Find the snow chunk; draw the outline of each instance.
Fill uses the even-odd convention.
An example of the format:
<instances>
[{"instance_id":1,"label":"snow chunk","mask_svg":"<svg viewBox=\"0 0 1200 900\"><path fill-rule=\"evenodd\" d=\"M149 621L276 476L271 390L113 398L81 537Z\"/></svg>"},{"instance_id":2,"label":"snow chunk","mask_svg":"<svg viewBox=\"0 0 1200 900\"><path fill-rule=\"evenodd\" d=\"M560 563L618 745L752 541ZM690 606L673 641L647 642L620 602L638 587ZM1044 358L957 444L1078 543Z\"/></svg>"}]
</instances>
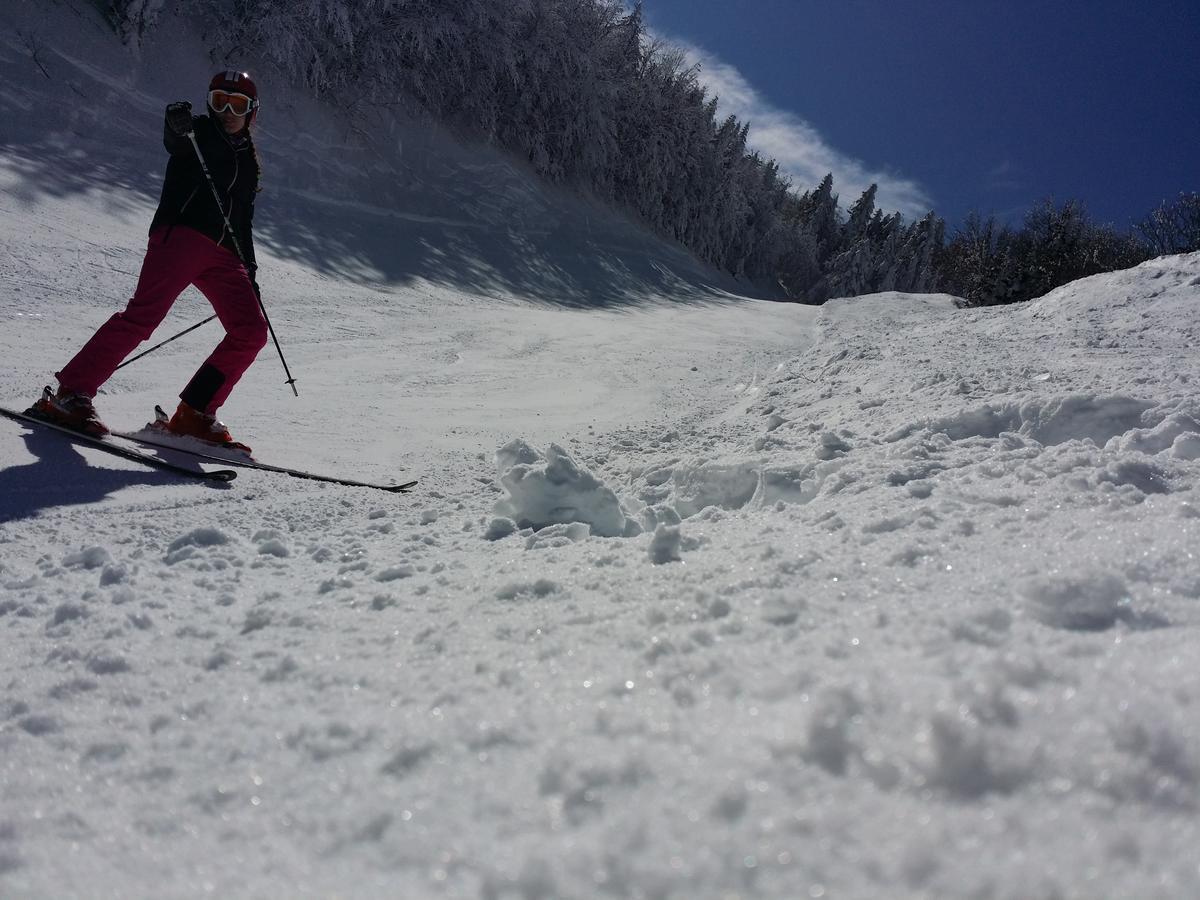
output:
<instances>
[{"instance_id":1,"label":"snow chunk","mask_svg":"<svg viewBox=\"0 0 1200 900\"><path fill-rule=\"evenodd\" d=\"M833 431L825 431L818 437L818 445L815 454L819 460L831 460L843 456L853 448Z\"/></svg>"},{"instance_id":2,"label":"snow chunk","mask_svg":"<svg viewBox=\"0 0 1200 900\"><path fill-rule=\"evenodd\" d=\"M1111 436L1128 431L1140 422L1142 414L1153 405L1149 402L1131 397L1117 395L1099 396L1088 394L1068 394L1043 401L1030 401L1020 405L1021 432L1032 436L1042 444L1053 445L1073 440L1091 439L1100 446Z\"/></svg>"},{"instance_id":3,"label":"snow chunk","mask_svg":"<svg viewBox=\"0 0 1200 900\"><path fill-rule=\"evenodd\" d=\"M90 570L103 567L111 563L112 559L107 549L101 546L91 546L80 550L65 557L62 564L68 568L81 568Z\"/></svg>"},{"instance_id":4,"label":"snow chunk","mask_svg":"<svg viewBox=\"0 0 1200 900\"><path fill-rule=\"evenodd\" d=\"M87 669L94 674L104 675L124 673L130 671L130 666L125 657L121 655L97 653L89 657L87 663Z\"/></svg>"},{"instance_id":5,"label":"snow chunk","mask_svg":"<svg viewBox=\"0 0 1200 900\"><path fill-rule=\"evenodd\" d=\"M809 721L807 731L807 744L804 751L804 756L831 774L841 776L846 774L851 759L858 749L850 737L851 730L862 712L862 704L849 689L840 689L831 692L818 703Z\"/></svg>"},{"instance_id":6,"label":"snow chunk","mask_svg":"<svg viewBox=\"0 0 1200 900\"><path fill-rule=\"evenodd\" d=\"M52 716L34 714L26 716L18 721L19 727L30 735L37 736L42 736L56 733L62 731L62 726L59 720Z\"/></svg>"},{"instance_id":7,"label":"snow chunk","mask_svg":"<svg viewBox=\"0 0 1200 900\"><path fill-rule=\"evenodd\" d=\"M411 577L415 575L415 570L413 566L409 564L401 564L386 568L375 575L375 580L379 582L384 582L397 580Z\"/></svg>"},{"instance_id":8,"label":"snow chunk","mask_svg":"<svg viewBox=\"0 0 1200 900\"><path fill-rule=\"evenodd\" d=\"M762 470L760 480L754 500L756 505L765 506L782 502L786 503L805 504L815 499L827 478L842 468L843 462L835 460L816 464L805 464L797 466L769 466Z\"/></svg>"},{"instance_id":9,"label":"snow chunk","mask_svg":"<svg viewBox=\"0 0 1200 900\"><path fill-rule=\"evenodd\" d=\"M1139 452L1152 455L1171 449L1174 455L1180 458L1190 458L1173 451L1177 444L1200 441L1200 424L1191 416L1184 413L1174 413L1167 416L1155 428L1135 429L1109 442L1108 449L1114 449Z\"/></svg>"},{"instance_id":10,"label":"snow chunk","mask_svg":"<svg viewBox=\"0 0 1200 900\"><path fill-rule=\"evenodd\" d=\"M284 543L279 538L271 538L258 544L258 551L260 555L268 555L283 558L290 556L290 551Z\"/></svg>"},{"instance_id":11,"label":"snow chunk","mask_svg":"<svg viewBox=\"0 0 1200 900\"><path fill-rule=\"evenodd\" d=\"M518 438L511 441L496 452L496 463L502 473L506 470L519 465L535 465L546 459L539 452L523 440Z\"/></svg>"},{"instance_id":12,"label":"snow chunk","mask_svg":"<svg viewBox=\"0 0 1200 900\"><path fill-rule=\"evenodd\" d=\"M1059 575L1033 578L1026 582L1022 590L1027 606L1034 617L1050 627L1078 631L1100 631L1113 627L1130 603L1129 592L1123 580L1110 573L1087 573L1075 576Z\"/></svg>"},{"instance_id":13,"label":"snow chunk","mask_svg":"<svg viewBox=\"0 0 1200 900\"><path fill-rule=\"evenodd\" d=\"M249 611L246 615L241 631L241 634L245 635L265 628L272 623L272 615L270 609L259 607Z\"/></svg>"},{"instance_id":14,"label":"snow chunk","mask_svg":"<svg viewBox=\"0 0 1200 900\"><path fill-rule=\"evenodd\" d=\"M649 545L648 554L651 561L656 565L680 560L681 533L679 527L660 524L656 529Z\"/></svg>"},{"instance_id":15,"label":"snow chunk","mask_svg":"<svg viewBox=\"0 0 1200 900\"><path fill-rule=\"evenodd\" d=\"M526 539L526 550L561 547L584 540L591 535L591 528L587 523L576 522L565 525L553 525L536 532Z\"/></svg>"},{"instance_id":16,"label":"snow chunk","mask_svg":"<svg viewBox=\"0 0 1200 900\"><path fill-rule=\"evenodd\" d=\"M126 566L115 564L107 564L101 573L100 586L109 586L126 582L129 577L129 572Z\"/></svg>"},{"instance_id":17,"label":"snow chunk","mask_svg":"<svg viewBox=\"0 0 1200 900\"><path fill-rule=\"evenodd\" d=\"M1171 490L1166 473L1152 464L1131 460L1116 460L1097 472L1095 480L1099 483L1107 483L1120 487L1130 485L1144 494L1157 494L1170 493Z\"/></svg>"},{"instance_id":18,"label":"snow chunk","mask_svg":"<svg viewBox=\"0 0 1200 900\"><path fill-rule=\"evenodd\" d=\"M51 622L52 625L58 625L66 622L85 618L89 616L87 608L81 604L68 602L56 606Z\"/></svg>"},{"instance_id":19,"label":"snow chunk","mask_svg":"<svg viewBox=\"0 0 1200 900\"><path fill-rule=\"evenodd\" d=\"M228 536L217 528L209 527L201 527L189 531L172 542L168 549L172 553L186 547L207 547L223 545L229 542Z\"/></svg>"},{"instance_id":20,"label":"snow chunk","mask_svg":"<svg viewBox=\"0 0 1200 900\"><path fill-rule=\"evenodd\" d=\"M484 533L484 539L491 541L497 541L514 533L518 530L516 524L512 519L505 517L495 517L490 520Z\"/></svg>"},{"instance_id":21,"label":"snow chunk","mask_svg":"<svg viewBox=\"0 0 1200 900\"><path fill-rule=\"evenodd\" d=\"M278 558L286 558L290 556L290 551L284 542L283 537L278 531L271 529L261 529L254 534L252 540L256 543L259 554L274 556Z\"/></svg>"},{"instance_id":22,"label":"snow chunk","mask_svg":"<svg viewBox=\"0 0 1200 900\"><path fill-rule=\"evenodd\" d=\"M929 784L938 786L961 798L977 798L989 793L1008 794L1030 778L1034 770L1034 762L1028 748L1022 748L1000 729L987 727L962 706L954 711L941 711L931 718L926 738L930 755L926 775Z\"/></svg>"},{"instance_id":23,"label":"snow chunk","mask_svg":"<svg viewBox=\"0 0 1200 900\"><path fill-rule=\"evenodd\" d=\"M1173 442L1171 449L1171 455L1177 459L1186 460L1200 460L1200 434L1194 433L1180 434Z\"/></svg>"},{"instance_id":24,"label":"snow chunk","mask_svg":"<svg viewBox=\"0 0 1200 900\"><path fill-rule=\"evenodd\" d=\"M707 507L718 507L728 510L741 509L753 499L759 488L761 463L750 460L738 460L729 463L702 462L682 464L675 468L672 475L675 509L681 517L688 518L697 514Z\"/></svg>"},{"instance_id":25,"label":"snow chunk","mask_svg":"<svg viewBox=\"0 0 1200 900\"><path fill-rule=\"evenodd\" d=\"M532 582L515 582L507 584L497 589L496 594L497 599L507 601L532 598L545 598L560 592L562 587L556 582L545 577Z\"/></svg>"},{"instance_id":26,"label":"snow chunk","mask_svg":"<svg viewBox=\"0 0 1200 900\"><path fill-rule=\"evenodd\" d=\"M1188 738L1186 720L1153 703L1113 723L1110 729L1113 746L1119 752L1118 763L1113 769L1108 791L1115 796L1133 797L1142 802L1171 810L1190 808L1194 802L1196 785L1200 778L1200 761Z\"/></svg>"},{"instance_id":27,"label":"snow chunk","mask_svg":"<svg viewBox=\"0 0 1200 900\"><path fill-rule=\"evenodd\" d=\"M608 537L621 536L626 533L626 517L615 492L589 471L578 464L564 448L552 443L544 455L519 438L497 450L496 457L501 483L510 496L497 503L495 511L499 516L512 519L522 527L542 528L551 524L587 523L595 534Z\"/></svg>"}]
</instances>

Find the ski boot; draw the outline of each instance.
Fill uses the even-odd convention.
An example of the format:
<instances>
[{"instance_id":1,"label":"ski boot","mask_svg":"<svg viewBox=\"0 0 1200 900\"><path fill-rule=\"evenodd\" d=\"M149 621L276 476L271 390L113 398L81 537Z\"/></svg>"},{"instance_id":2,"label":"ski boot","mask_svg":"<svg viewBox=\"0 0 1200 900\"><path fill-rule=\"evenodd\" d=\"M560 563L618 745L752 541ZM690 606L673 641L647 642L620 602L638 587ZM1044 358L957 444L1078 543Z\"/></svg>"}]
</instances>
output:
<instances>
[{"instance_id":1,"label":"ski boot","mask_svg":"<svg viewBox=\"0 0 1200 900\"><path fill-rule=\"evenodd\" d=\"M191 437L216 446L240 451L249 456L252 449L243 443L234 440L227 427L214 416L198 411L182 401L176 411L165 423L165 429L168 433L178 436ZM165 414L159 418L160 425Z\"/></svg>"},{"instance_id":2,"label":"ski boot","mask_svg":"<svg viewBox=\"0 0 1200 900\"><path fill-rule=\"evenodd\" d=\"M105 437L110 431L98 417L92 399L86 395L65 390L61 386L56 392L46 385L42 396L26 413L50 422L95 437Z\"/></svg>"}]
</instances>

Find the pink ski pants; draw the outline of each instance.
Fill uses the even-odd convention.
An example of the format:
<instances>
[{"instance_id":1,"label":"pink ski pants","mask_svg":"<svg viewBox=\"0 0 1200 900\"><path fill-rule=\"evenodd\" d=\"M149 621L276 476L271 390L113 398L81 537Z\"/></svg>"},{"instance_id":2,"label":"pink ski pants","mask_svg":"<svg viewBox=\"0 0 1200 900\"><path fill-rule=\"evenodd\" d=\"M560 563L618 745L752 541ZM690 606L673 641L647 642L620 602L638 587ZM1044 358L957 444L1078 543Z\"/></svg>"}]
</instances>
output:
<instances>
[{"instance_id":1,"label":"pink ski pants","mask_svg":"<svg viewBox=\"0 0 1200 900\"><path fill-rule=\"evenodd\" d=\"M191 406L211 415L219 408L265 344L269 333L247 271L235 253L193 229L178 226L156 231L151 235L136 290L125 310L112 316L61 371L55 373L62 388L94 397L125 357L140 343L149 338L183 290L192 283L207 297L227 333L180 396Z\"/></svg>"}]
</instances>

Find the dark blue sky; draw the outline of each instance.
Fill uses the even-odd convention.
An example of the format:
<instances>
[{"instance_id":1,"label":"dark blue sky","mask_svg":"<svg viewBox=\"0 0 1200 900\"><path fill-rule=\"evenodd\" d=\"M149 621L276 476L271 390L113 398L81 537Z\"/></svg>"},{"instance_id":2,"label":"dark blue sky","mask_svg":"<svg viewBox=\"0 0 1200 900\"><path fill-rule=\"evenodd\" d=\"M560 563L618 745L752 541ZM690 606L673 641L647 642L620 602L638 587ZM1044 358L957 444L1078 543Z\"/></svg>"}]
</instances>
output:
<instances>
[{"instance_id":1,"label":"dark blue sky","mask_svg":"<svg viewBox=\"0 0 1200 900\"><path fill-rule=\"evenodd\" d=\"M953 226L972 208L1016 221L1039 197L1082 199L1095 219L1125 228L1163 200L1200 187L1200 0L908 0L723 0L643 0L647 24L659 34L691 43L738 71L767 104L805 120L832 149L861 162L868 172L888 172L917 183L934 208ZM843 206L855 199L843 190Z\"/></svg>"}]
</instances>

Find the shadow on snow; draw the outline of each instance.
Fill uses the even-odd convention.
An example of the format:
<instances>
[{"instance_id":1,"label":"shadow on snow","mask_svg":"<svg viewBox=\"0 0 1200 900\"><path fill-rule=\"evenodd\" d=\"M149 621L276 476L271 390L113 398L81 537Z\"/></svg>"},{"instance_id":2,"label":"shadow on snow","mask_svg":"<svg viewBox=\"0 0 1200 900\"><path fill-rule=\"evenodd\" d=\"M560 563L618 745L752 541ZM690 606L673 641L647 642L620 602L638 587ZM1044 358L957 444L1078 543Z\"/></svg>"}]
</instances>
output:
<instances>
[{"instance_id":1,"label":"shadow on snow","mask_svg":"<svg viewBox=\"0 0 1200 900\"><path fill-rule=\"evenodd\" d=\"M188 477L154 469L114 469L92 464L67 436L10 421L11 426L31 429L22 436L30 453L37 458L34 462L0 469L0 523L29 519L50 509L96 503L123 488L139 485L161 486L184 483ZM229 487L219 482L203 482L206 486Z\"/></svg>"}]
</instances>

